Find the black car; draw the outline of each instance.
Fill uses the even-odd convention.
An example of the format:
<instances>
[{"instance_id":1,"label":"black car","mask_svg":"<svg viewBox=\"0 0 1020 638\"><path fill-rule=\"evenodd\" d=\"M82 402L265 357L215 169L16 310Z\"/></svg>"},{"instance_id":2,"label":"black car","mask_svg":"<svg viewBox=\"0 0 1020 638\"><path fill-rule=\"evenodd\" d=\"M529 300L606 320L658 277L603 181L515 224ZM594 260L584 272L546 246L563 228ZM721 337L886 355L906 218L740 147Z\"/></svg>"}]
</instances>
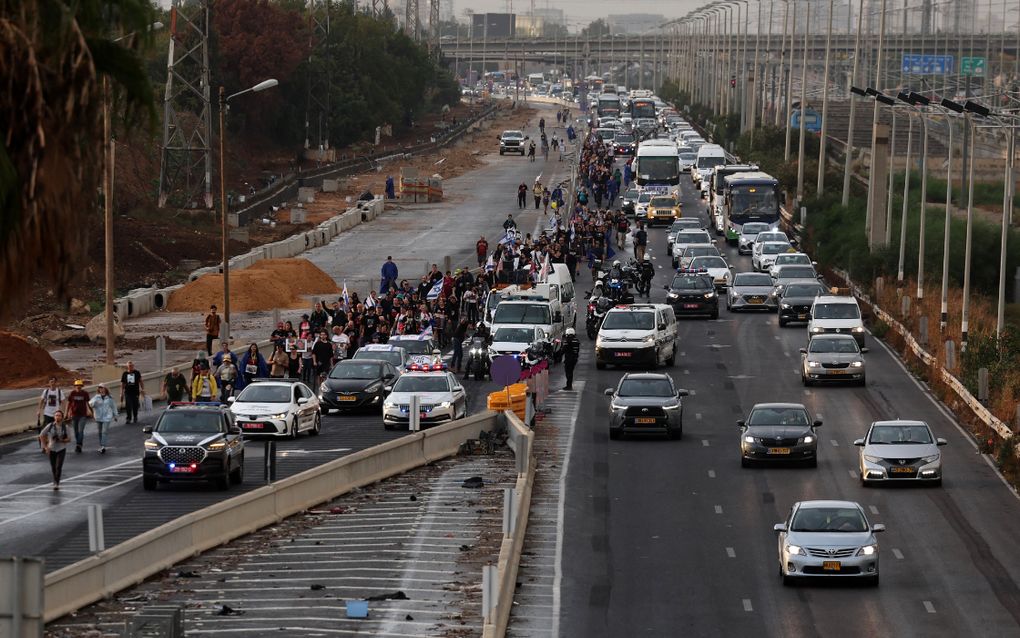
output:
<instances>
[{"instance_id":1,"label":"black car","mask_svg":"<svg viewBox=\"0 0 1020 638\"><path fill-rule=\"evenodd\" d=\"M808 282L793 282L783 288L777 300L778 306L778 316L779 326L783 327L792 322L802 322L806 323L810 320L812 307L818 296L829 294L829 290L822 283Z\"/></svg>"},{"instance_id":2,"label":"black car","mask_svg":"<svg viewBox=\"0 0 1020 638\"><path fill-rule=\"evenodd\" d=\"M821 419L812 419L804 405L791 403L763 403L754 405L746 420L739 420L740 435L741 465L747 467L756 462L779 461L803 463L814 468L817 464L817 437L815 430L822 425Z\"/></svg>"},{"instance_id":3,"label":"black car","mask_svg":"<svg viewBox=\"0 0 1020 638\"><path fill-rule=\"evenodd\" d=\"M338 362L318 389L321 413L325 415L331 410L345 411L359 409L381 410L382 404L391 387L399 376L399 372L390 362L378 360L358 360L353 359Z\"/></svg>"},{"instance_id":4,"label":"black car","mask_svg":"<svg viewBox=\"0 0 1020 638\"><path fill-rule=\"evenodd\" d=\"M614 154L618 156L632 156L635 154L636 146L636 137L631 133L618 133L613 142L613 146Z\"/></svg>"},{"instance_id":5,"label":"black car","mask_svg":"<svg viewBox=\"0 0 1020 638\"><path fill-rule=\"evenodd\" d=\"M707 274L682 272L675 275L670 285L664 287L667 292L667 302L673 309L675 316L688 315L706 315L713 319L717 319L719 315L718 295L711 277Z\"/></svg>"},{"instance_id":6,"label":"black car","mask_svg":"<svg viewBox=\"0 0 1020 638\"><path fill-rule=\"evenodd\" d=\"M243 481L244 465L244 442L240 428L235 425L234 418L227 406L216 403L185 403L170 405L160 416L155 426L146 426L142 431L150 437L144 441L143 472L143 486L145 490L154 490L159 482L186 481L207 481L215 483L220 489L227 489L230 483L239 484Z\"/></svg>"}]
</instances>

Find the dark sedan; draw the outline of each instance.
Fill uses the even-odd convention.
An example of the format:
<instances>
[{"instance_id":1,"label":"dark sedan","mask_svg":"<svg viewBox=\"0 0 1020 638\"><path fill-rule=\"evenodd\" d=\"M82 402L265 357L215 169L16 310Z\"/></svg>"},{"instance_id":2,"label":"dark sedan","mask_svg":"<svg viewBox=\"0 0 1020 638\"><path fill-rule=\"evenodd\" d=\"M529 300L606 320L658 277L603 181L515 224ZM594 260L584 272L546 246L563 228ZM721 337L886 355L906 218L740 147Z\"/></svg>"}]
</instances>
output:
<instances>
[{"instance_id":1,"label":"dark sedan","mask_svg":"<svg viewBox=\"0 0 1020 638\"><path fill-rule=\"evenodd\" d=\"M607 388L604 393L611 398L609 408L610 416L609 433L611 439L617 439L627 433L648 434L664 434L673 439L682 438L683 414L682 397L689 395L687 390L676 388L671 377L667 374L655 373L631 373L624 376L615 390Z\"/></svg>"},{"instance_id":2,"label":"dark sedan","mask_svg":"<svg viewBox=\"0 0 1020 638\"><path fill-rule=\"evenodd\" d=\"M670 285L664 287L667 292L667 302L673 309L674 315L705 315L713 319L718 319L719 313L718 295L716 291L711 277L705 274L695 273L678 273L674 277Z\"/></svg>"},{"instance_id":3,"label":"dark sedan","mask_svg":"<svg viewBox=\"0 0 1020 638\"><path fill-rule=\"evenodd\" d=\"M359 409L381 410L383 402L399 375L398 370L389 362L378 360L357 360L351 359L337 363L319 388L318 394L322 413L327 415L330 410L348 411Z\"/></svg>"},{"instance_id":4,"label":"dark sedan","mask_svg":"<svg viewBox=\"0 0 1020 638\"><path fill-rule=\"evenodd\" d=\"M614 154L620 156L633 156L636 148L636 139L634 135L630 133L618 133L613 141L613 146Z\"/></svg>"},{"instance_id":5,"label":"dark sedan","mask_svg":"<svg viewBox=\"0 0 1020 638\"><path fill-rule=\"evenodd\" d=\"M812 419L804 405L791 403L761 403L754 406L746 420L739 420L741 457L741 465L746 468L756 462L781 461L804 463L811 467L817 466L817 437L814 430L822 425L821 419Z\"/></svg>"},{"instance_id":6,"label":"dark sedan","mask_svg":"<svg viewBox=\"0 0 1020 638\"><path fill-rule=\"evenodd\" d=\"M828 294L828 289L820 283L812 282L796 282L788 285L783 289L777 299L779 308L778 315L779 326L783 327L792 322L802 322L807 323L810 319L812 307L818 296Z\"/></svg>"}]
</instances>

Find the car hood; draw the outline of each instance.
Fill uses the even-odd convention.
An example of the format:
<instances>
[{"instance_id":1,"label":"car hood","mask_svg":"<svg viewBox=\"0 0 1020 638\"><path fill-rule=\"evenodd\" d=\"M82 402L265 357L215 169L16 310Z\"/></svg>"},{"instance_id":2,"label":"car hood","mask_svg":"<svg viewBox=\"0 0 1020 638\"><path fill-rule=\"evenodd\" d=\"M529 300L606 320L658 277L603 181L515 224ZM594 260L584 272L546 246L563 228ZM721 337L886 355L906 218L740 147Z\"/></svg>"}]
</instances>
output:
<instances>
[{"instance_id":1,"label":"car hood","mask_svg":"<svg viewBox=\"0 0 1020 638\"><path fill-rule=\"evenodd\" d=\"M769 286L733 286L732 291L739 295L768 295L772 292L773 288L770 284Z\"/></svg>"},{"instance_id":2,"label":"car hood","mask_svg":"<svg viewBox=\"0 0 1020 638\"><path fill-rule=\"evenodd\" d=\"M783 297L782 300L785 304L786 303L793 305L813 305L817 297L816 296L804 297L792 296L790 297Z\"/></svg>"},{"instance_id":3,"label":"car hood","mask_svg":"<svg viewBox=\"0 0 1020 638\"><path fill-rule=\"evenodd\" d=\"M348 392L357 391L362 391L367 387L379 381L379 379L327 379L325 383L328 388L332 391L344 391Z\"/></svg>"},{"instance_id":4,"label":"car hood","mask_svg":"<svg viewBox=\"0 0 1020 638\"><path fill-rule=\"evenodd\" d=\"M176 446L193 446L208 443L224 436L218 432L190 432L186 433L164 432L154 432L152 438L157 441L165 445Z\"/></svg>"},{"instance_id":5,"label":"car hood","mask_svg":"<svg viewBox=\"0 0 1020 638\"><path fill-rule=\"evenodd\" d=\"M629 341L637 341L653 334L651 330L626 330L604 329L599 331L598 336L602 338Z\"/></svg>"},{"instance_id":6,"label":"car hood","mask_svg":"<svg viewBox=\"0 0 1020 638\"><path fill-rule=\"evenodd\" d=\"M905 459L926 457L938 453L938 449L936 444L932 443L930 444L870 444L864 447L864 454L878 457L886 459Z\"/></svg>"},{"instance_id":7,"label":"car hood","mask_svg":"<svg viewBox=\"0 0 1020 638\"><path fill-rule=\"evenodd\" d=\"M255 403L239 402L235 401L230 408L231 412L237 415L251 415L276 414L289 411L292 405L285 403Z\"/></svg>"},{"instance_id":8,"label":"car hood","mask_svg":"<svg viewBox=\"0 0 1020 638\"><path fill-rule=\"evenodd\" d=\"M618 406L639 407L657 407L677 404L677 396L658 397L614 396L612 402Z\"/></svg>"},{"instance_id":9,"label":"car hood","mask_svg":"<svg viewBox=\"0 0 1020 638\"><path fill-rule=\"evenodd\" d=\"M801 437L812 433L810 426L749 426L743 434L763 438L786 438Z\"/></svg>"},{"instance_id":10,"label":"car hood","mask_svg":"<svg viewBox=\"0 0 1020 638\"><path fill-rule=\"evenodd\" d=\"M453 402L453 395L449 392L425 392L421 393L399 392L401 393L394 392L389 395L387 402L399 404L409 404L412 396L418 395L420 404L434 404L444 402Z\"/></svg>"},{"instance_id":11,"label":"car hood","mask_svg":"<svg viewBox=\"0 0 1020 638\"><path fill-rule=\"evenodd\" d=\"M809 361L815 361L821 363L842 363L851 362L863 359L859 353L809 353L807 357Z\"/></svg>"},{"instance_id":12,"label":"car hood","mask_svg":"<svg viewBox=\"0 0 1020 638\"><path fill-rule=\"evenodd\" d=\"M494 350L501 353L508 352L514 352L518 353L522 352L528 348L530 344L514 342L494 342L490 347Z\"/></svg>"},{"instance_id":13,"label":"car hood","mask_svg":"<svg viewBox=\"0 0 1020 638\"><path fill-rule=\"evenodd\" d=\"M875 543L874 535L870 531L860 532L803 532L789 531L786 537L787 543L804 547L816 547L820 548L835 547L858 547Z\"/></svg>"}]
</instances>

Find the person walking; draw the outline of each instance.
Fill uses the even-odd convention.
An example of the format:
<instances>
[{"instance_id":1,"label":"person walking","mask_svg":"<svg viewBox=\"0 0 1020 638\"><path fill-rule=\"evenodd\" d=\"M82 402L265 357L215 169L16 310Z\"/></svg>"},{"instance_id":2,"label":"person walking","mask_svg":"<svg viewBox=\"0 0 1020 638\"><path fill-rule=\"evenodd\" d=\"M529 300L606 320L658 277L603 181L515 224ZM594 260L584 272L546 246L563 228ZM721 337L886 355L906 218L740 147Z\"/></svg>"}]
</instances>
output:
<instances>
[{"instance_id":1,"label":"person walking","mask_svg":"<svg viewBox=\"0 0 1020 638\"><path fill-rule=\"evenodd\" d=\"M634 238L634 254L639 263L644 260L647 243L647 233L642 223L638 221L637 228L633 234Z\"/></svg>"},{"instance_id":2,"label":"person walking","mask_svg":"<svg viewBox=\"0 0 1020 638\"><path fill-rule=\"evenodd\" d=\"M528 189L525 183L523 181L518 187L517 193L517 197L519 209L525 208Z\"/></svg>"},{"instance_id":3,"label":"person walking","mask_svg":"<svg viewBox=\"0 0 1020 638\"><path fill-rule=\"evenodd\" d=\"M193 402L213 402L219 391L215 380L209 370L205 369L194 379L191 389L191 394Z\"/></svg>"},{"instance_id":4,"label":"person walking","mask_svg":"<svg viewBox=\"0 0 1020 638\"><path fill-rule=\"evenodd\" d=\"M503 229L509 233L510 230L517 231L517 225L512 216L512 214L508 214L507 218L503 224Z\"/></svg>"},{"instance_id":5,"label":"person walking","mask_svg":"<svg viewBox=\"0 0 1020 638\"><path fill-rule=\"evenodd\" d=\"M466 338L470 322L466 317L460 319L453 331L452 339L453 341L453 355L450 366L454 368L454 373L460 373L463 362L463 343Z\"/></svg>"},{"instance_id":6,"label":"person walking","mask_svg":"<svg viewBox=\"0 0 1020 638\"><path fill-rule=\"evenodd\" d=\"M211 305L209 313L205 316L204 323L206 342L206 352L212 357L212 345L214 339L219 339L221 326L221 319L217 312L217 305Z\"/></svg>"},{"instance_id":7,"label":"person walking","mask_svg":"<svg viewBox=\"0 0 1020 638\"><path fill-rule=\"evenodd\" d=\"M180 372L179 368L174 367L164 378L161 390L162 395L168 403L181 402L188 394L188 383L184 376Z\"/></svg>"},{"instance_id":8,"label":"person walking","mask_svg":"<svg viewBox=\"0 0 1020 638\"><path fill-rule=\"evenodd\" d=\"M476 254L478 266L480 267L484 265L487 259L488 248L489 246L484 236L481 236L479 240L476 243Z\"/></svg>"},{"instance_id":9,"label":"person walking","mask_svg":"<svg viewBox=\"0 0 1020 638\"><path fill-rule=\"evenodd\" d=\"M551 199L551 193L547 187L543 188L542 196L543 210L544 214L548 214L549 206Z\"/></svg>"},{"instance_id":10,"label":"person walking","mask_svg":"<svg viewBox=\"0 0 1020 638\"><path fill-rule=\"evenodd\" d=\"M110 395L108 390L104 384L99 384L97 388L97 394L91 399L90 406L95 420L97 424L99 441L99 454L106 454L108 436L108 429L110 424L116 420L118 416L118 412L116 403ZM183 381L183 375L178 374L178 378Z\"/></svg>"},{"instance_id":11,"label":"person walking","mask_svg":"<svg viewBox=\"0 0 1020 638\"><path fill-rule=\"evenodd\" d=\"M228 354L222 357L222 361L220 365L213 376L219 381L218 385L220 392L220 402L225 403L228 397L232 396L236 386L236 382L239 372L237 367L233 361L233 356Z\"/></svg>"},{"instance_id":12,"label":"person walking","mask_svg":"<svg viewBox=\"0 0 1020 638\"><path fill-rule=\"evenodd\" d=\"M53 421L55 412L61 409L66 397L64 391L57 386L57 377L50 377L47 387L42 392L37 409L37 421L42 418L40 429Z\"/></svg>"},{"instance_id":13,"label":"person walking","mask_svg":"<svg viewBox=\"0 0 1020 638\"><path fill-rule=\"evenodd\" d=\"M528 153L528 157L530 162L535 162L536 158L536 146L533 140L529 144Z\"/></svg>"},{"instance_id":14,"label":"person walking","mask_svg":"<svg viewBox=\"0 0 1020 638\"><path fill-rule=\"evenodd\" d=\"M141 397L144 393L144 384L141 373L136 369L132 361L128 361L126 365L126 369L122 374L121 381L122 397L122 401L125 407L126 417L126 423L133 423L137 424Z\"/></svg>"},{"instance_id":15,"label":"person walking","mask_svg":"<svg viewBox=\"0 0 1020 638\"><path fill-rule=\"evenodd\" d=\"M398 267L393 261L392 256L388 256L381 268L381 282L379 294L386 294L391 287L395 287L397 283L399 275Z\"/></svg>"},{"instance_id":16,"label":"person walking","mask_svg":"<svg viewBox=\"0 0 1020 638\"><path fill-rule=\"evenodd\" d=\"M242 356L238 364L238 375L235 389L240 390L252 383L254 378L261 378L268 377L268 368L264 358L260 353L257 343L251 343L248 349Z\"/></svg>"},{"instance_id":17,"label":"person walking","mask_svg":"<svg viewBox=\"0 0 1020 638\"><path fill-rule=\"evenodd\" d=\"M274 350L268 362L270 366L270 377L275 378L283 378L287 375L288 367L288 358L284 344L279 343L275 345ZM334 331L338 328L334 326Z\"/></svg>"},{"instance_id":18,"label":"person walking","mask_svg":"<svg viewBox=\"0 0 1020 638\"><path fill-rule=\"evenodd\" d=\"M393 177L390 175L388 175L385 181L385 191L386 199L395 199L395 185Z\"/></svg>"},{"instance_id":19,"label":"person walking","mask_svg":"<svg viewBox=\"0 0 1020 638\"><path fill-rule=\"evenodd\" d=\"M90 402L90 394L84 390L84 380L78 379L73 383L74 389L68 394L64 412L70 418L75 434L75 452L81 454L84 440L85 428L89 419L93 414Z\"/></svg>"},{"instance_id":20,"label":"person walking","mask_svg":"<svg viewBox=\"0 0 1020 638\"><path fill-rule=\"evenodd\" d=\"M59 490L59 485L61 478L63 465L66 455L66 447L70 440L69 434L62 410L58 409L53 413L53 420L45 426L39 434L38 439L44 453L49 456L53 481L53 491Z\"/></svg>"},{"instance_id":21,"label":"person walking","mask_svg":"<svg viewBox=\"0 0 1020 638\"><path fill-rule=\"evenodd\" d=\"M328 373L334 356L334 347L329 335L324 329L320 333L312 348L313 364L316 376L315 381L315 388L319 385Z\"/></svg>"},{"instance_id":22,"label":"person walking","mask_svg":"<svg viewBox=\"0 0 1020 638\"><path fill-rule=\"evenodd\" d=\"M572 390L573 373L579 358L580 348L580 342L576 336L576 332L574 328L568 328L565 332L565 336L563 344L564 359L564 369L566 377L566 381L565 390Z\"/></svg>"}]
</instances>

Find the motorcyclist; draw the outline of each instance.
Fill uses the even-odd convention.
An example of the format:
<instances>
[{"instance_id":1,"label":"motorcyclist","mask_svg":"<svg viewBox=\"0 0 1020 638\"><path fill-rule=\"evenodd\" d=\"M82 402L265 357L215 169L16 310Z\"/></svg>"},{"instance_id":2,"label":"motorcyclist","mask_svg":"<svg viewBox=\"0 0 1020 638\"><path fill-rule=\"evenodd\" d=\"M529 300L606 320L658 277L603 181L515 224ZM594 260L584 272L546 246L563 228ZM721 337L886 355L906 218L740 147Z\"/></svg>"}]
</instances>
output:
<instances>
[{"instance_id":1,"label":"motorcyclist","mask_svg":"<svg viewBox=\"0 0 1020 638\"><path fill-rule=\"evenodd\" d=\"M608 273L608 279L618 279L622 280L624 276L623 268L620 260L615 260L611 268Z\"/></svg>"},{"instance_id":2,"label":"motorcyclist","mask_svg":"<svg viewBox=\"0 0 1020 638\"><path fill-rule=\"evenodd\" d=\"M566 381L565 390L572 390L573 372L579 358L580 348L580 342L576 335L574 328L568 328L565 332L563 344L564 369L566 377Z\"/></svg>"},{"instance_id":3,"label":"motorcyclist","mask_svg":"<svg viewBox=\"0 0 1020 638\"><path fill-rule=\"evenodd\" d=\"M597 280L592 291L589 301L591 303L595 302L604 295L603 284L603 280Z\"/></svg>"}]
</instances>

